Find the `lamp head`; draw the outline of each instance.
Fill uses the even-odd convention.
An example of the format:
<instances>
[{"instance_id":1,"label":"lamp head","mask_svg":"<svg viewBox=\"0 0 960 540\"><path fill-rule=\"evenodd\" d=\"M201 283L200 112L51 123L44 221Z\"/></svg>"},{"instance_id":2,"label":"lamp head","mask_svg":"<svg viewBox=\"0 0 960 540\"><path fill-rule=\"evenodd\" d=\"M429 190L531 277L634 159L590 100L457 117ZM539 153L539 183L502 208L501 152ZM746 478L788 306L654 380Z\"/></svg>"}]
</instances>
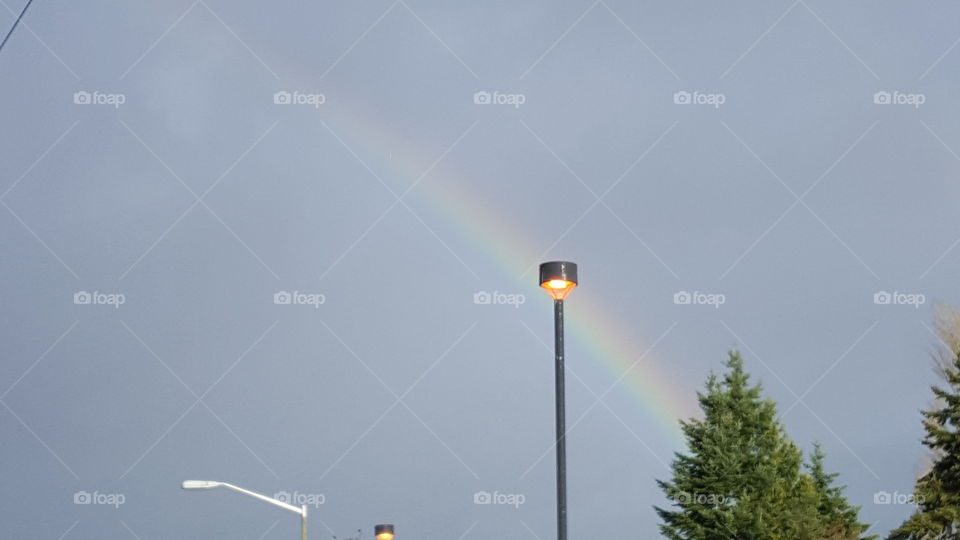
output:
<instances>
[{"instance_id":1,"label":"lamp head","mask_svg":"<svg viewBox=\"0 0 960 540\"><path fill-rule=\"evenodd\" d=\"M564 300L566 296L578 285L577 266L575 263L564 261L553 261L540 264L540 275L539 284L556 300Z\"/></svg>"},{"instance_id":2,"label":"lamp head","mask_svg":"<svg viewBox=\"0 0 960 540\"><path fill-rule=\"evenodd\" d=\"M221 482L202 480L186 480L182 482L182 489L209 489L217 487L221 485Z\"/></svg>"},{"instance_id":3,"label":"lamp head","mask_svg":"<svg viewBox=\"0 0 960 540\"><path fill-rule=\"evenodd\" d=\"M375 526L375 536L377 540L393 540L394 536L394 526L391 524L380 524Z\"/></svg>"}]
</instances>

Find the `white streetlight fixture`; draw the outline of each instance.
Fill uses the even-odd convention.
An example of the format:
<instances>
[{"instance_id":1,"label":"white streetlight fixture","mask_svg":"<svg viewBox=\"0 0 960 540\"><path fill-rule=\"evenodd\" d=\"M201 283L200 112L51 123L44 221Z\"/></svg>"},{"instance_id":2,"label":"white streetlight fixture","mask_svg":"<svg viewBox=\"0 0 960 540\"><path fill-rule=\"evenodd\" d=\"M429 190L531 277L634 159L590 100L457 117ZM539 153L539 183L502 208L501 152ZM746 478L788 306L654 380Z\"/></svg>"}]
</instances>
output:
<instances>
[{"instance_id":1,"label":"white streetlight fixture","mask_svg":"<svg viewBox=\"0 0 960 540\"><path fill-rule=\"evenodd\" d=\"M268 496L253 492L225 482L202 480L186 480L182 482L182 488L187 490L198 489L210 489L218 487L224 487L250 496L275 505L301 515L301 540L307 540L307 506L303 504L300 508Z\"/></svg>"}]
</instances>

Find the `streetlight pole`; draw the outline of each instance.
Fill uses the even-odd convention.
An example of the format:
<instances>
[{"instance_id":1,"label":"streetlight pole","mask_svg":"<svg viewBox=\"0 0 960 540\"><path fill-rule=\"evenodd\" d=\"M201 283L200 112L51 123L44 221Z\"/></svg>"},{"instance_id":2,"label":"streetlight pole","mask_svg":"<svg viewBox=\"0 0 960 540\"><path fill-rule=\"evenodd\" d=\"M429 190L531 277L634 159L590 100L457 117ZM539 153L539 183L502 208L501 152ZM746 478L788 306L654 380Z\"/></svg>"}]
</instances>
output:
<instances>
[{"instance_id":1,"label":"streetlight pole","mask_svg":"<svg viewBox=\"0 0 960 540\"><path fill-rule=\"evenodd\" d=\"M303 505L299 508L287 503L225 482L197 480L186 480L182 482L182 488L190 490L197 489L210 489L218 487L224 487L250 496L275 505L301 515L301 521L300 540L307 540L307 506Z\"/></svg>"},{"instance_id":2,"label":"streetlight pole","mask_svg":"<svg viewBox=\"0 0 960 540\"><path fill-rule=\"evenodd\" d=\"M557 508L557 540L567 540L566 458L565 430L565 376L564 343L564 299L578 285L577 266L574 262L554 261L540 264L540 284L551 296L554 300L555 356L555 376L556 466Z\"/></svg>"}]
</instances>

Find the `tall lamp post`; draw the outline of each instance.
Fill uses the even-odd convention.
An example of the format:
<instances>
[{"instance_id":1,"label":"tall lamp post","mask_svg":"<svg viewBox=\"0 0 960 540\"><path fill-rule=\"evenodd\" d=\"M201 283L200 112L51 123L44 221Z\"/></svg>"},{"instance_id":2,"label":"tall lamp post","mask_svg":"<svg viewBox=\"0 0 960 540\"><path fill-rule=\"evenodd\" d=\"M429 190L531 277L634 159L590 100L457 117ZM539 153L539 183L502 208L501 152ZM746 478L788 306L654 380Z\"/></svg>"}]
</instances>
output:
<instances>
[{"instance_id":1,"label":"tall lamp post","mask_svg":"<svg viewBox=\"0 0 960 540\"><path fill-rule=\"evenodd\" d=\"M556 421L557 525L557 540L567 540L566 464L565 433L564 334L563 326L564 309L564 300L578 284L576 263L564 261L553 261L540 264L540 284L551 296L554 300L555 354L555 393Z\"/></svg>"},{"instance_id":2,"label":"tall lamp post","mask_svg":"<svg viewBox=\"0 0 960 540\"><path fill-rule=\"evenodd\" d=\"M253 492L225 482L198 480L186 480L182 482L182 488L187 490L200 489L210 489L218 487L224 487L250 496L275 505L301 515L301 531L300 536L301 540L307 540L307 508L305 504L299 508L268 496Z\"/></svg>"}]
</instances>

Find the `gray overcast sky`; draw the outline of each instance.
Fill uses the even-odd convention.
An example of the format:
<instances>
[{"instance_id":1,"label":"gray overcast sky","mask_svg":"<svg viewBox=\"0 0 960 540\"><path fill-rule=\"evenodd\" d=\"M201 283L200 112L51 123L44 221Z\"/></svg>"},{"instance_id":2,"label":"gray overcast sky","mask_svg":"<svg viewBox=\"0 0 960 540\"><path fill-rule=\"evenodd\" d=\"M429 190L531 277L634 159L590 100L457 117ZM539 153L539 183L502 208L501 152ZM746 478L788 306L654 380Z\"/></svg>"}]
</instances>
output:
<instances>
[{"instance_id":1,"label":"gray overcast sky","mask_svg":"<svg viewBox=\"0 0 960 540\"><path fill-rule=\"evenodd\" d=\"M315 539L395 522L400 538L550 538L554 533L552 315L531 268L544 259L578 261L582 284L568 301L570 527L572 538L655 537L658 523L650 506L666 503L654 483L682 444L675 421L696 412L695 392L734 346L779 406L790 434L807 450L819 440L865 521L883 534L912 512L907 504L874 504L875 493L909 493L924 456L919 411L929 400L932 305L960 303L956 289L960 81L956 3L832 2L629 2L624 0L459 3L413 0L326 3L197 1L135 2L37 0L0 56L0 241L3 361L0 365L0 520L5 538L290 538L297 532L296 516L228 491L183 492L182 478L217 479L311 503ZM481 491L523 495L523 505L473 503ZM25 2L1 0L0 27L8 29Z\"/></svg>"}]
</instances>

